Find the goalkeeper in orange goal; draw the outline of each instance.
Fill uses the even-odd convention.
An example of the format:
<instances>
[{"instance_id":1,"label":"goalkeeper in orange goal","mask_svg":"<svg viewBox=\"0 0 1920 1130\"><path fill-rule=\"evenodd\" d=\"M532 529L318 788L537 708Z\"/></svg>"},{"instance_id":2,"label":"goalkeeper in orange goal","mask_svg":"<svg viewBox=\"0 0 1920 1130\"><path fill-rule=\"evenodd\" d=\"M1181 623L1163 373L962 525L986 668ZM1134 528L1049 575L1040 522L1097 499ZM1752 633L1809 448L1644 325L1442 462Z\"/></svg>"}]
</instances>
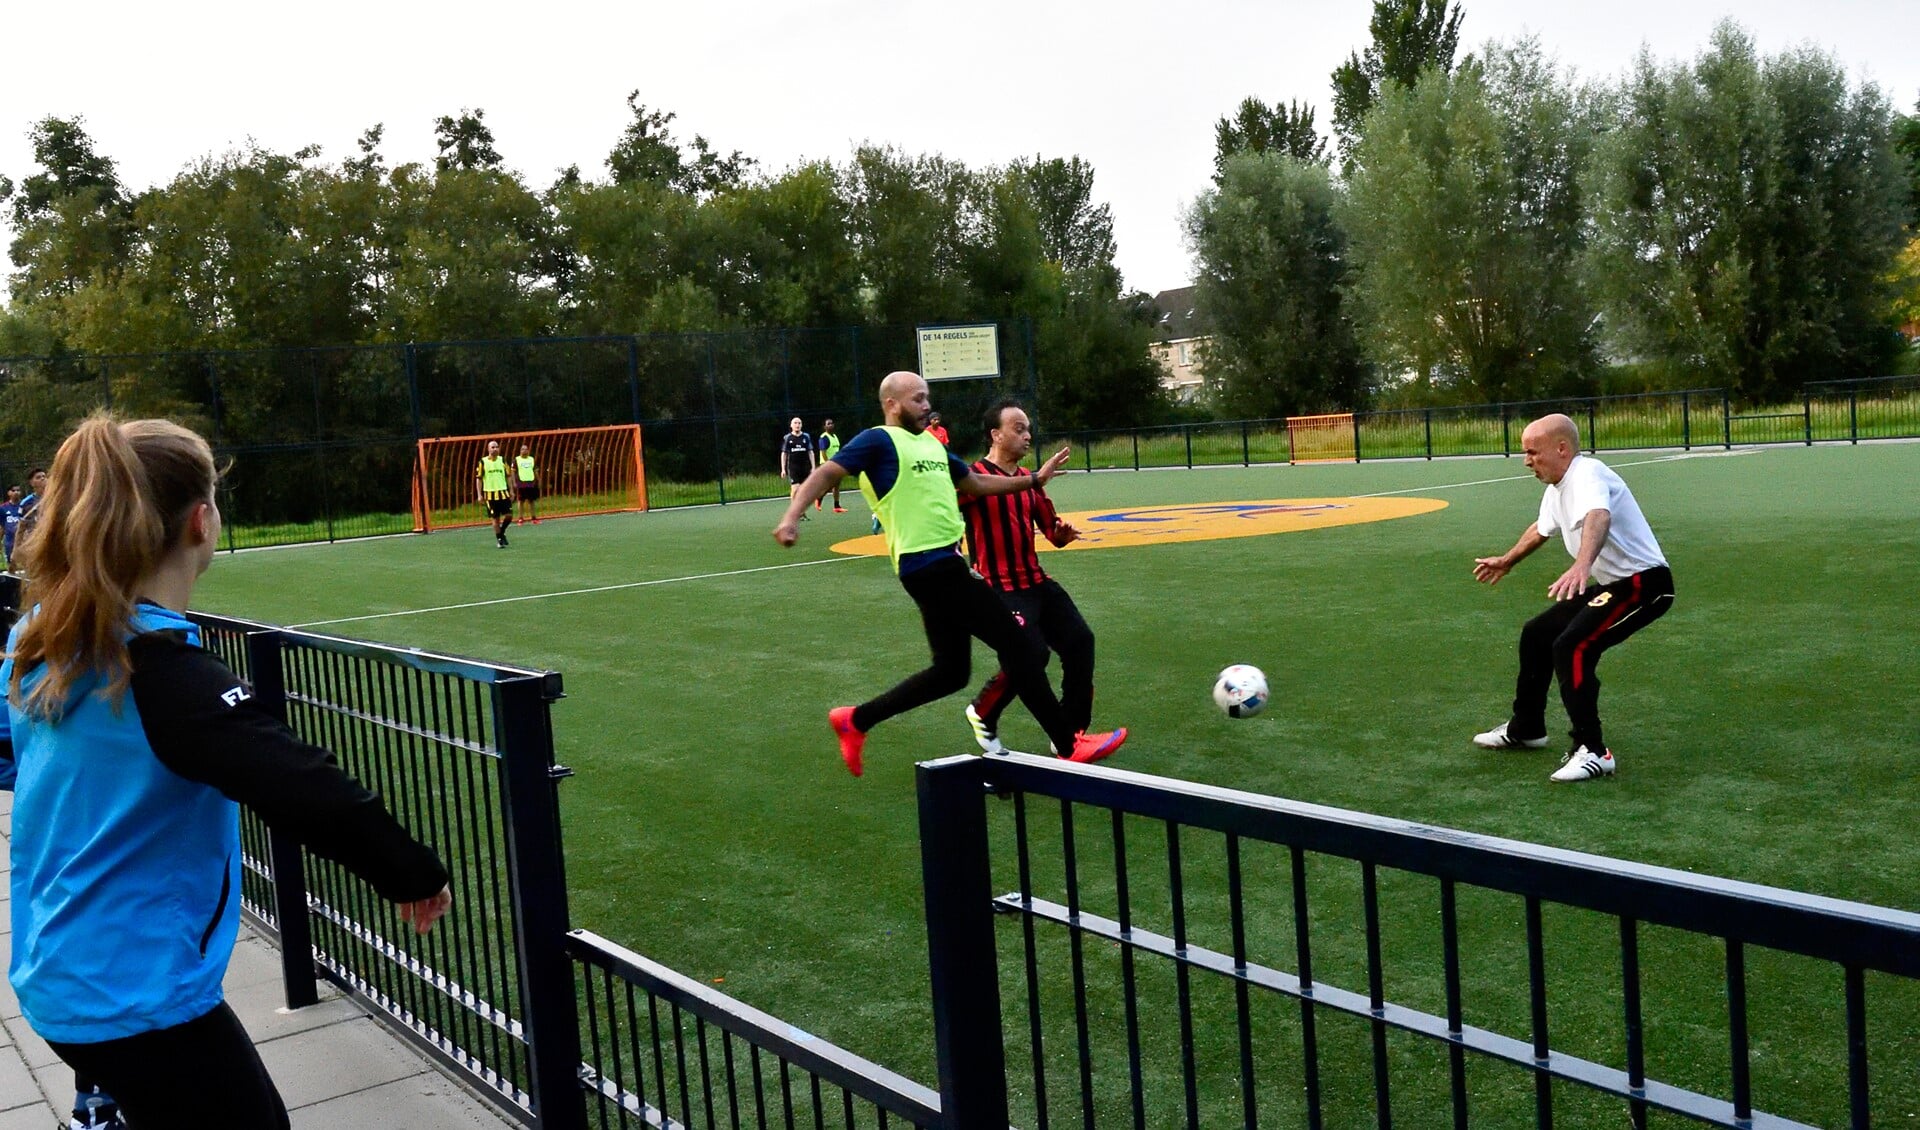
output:
<instances>
[{"instance_id":1,"label":"goalkeeper in orange goal","mask_svg":"<svg viewBox=\"0 0 1920 1130\"><path fill-rule=\"evenodd\" d=\"M497 546L504 549L509 547L505 531L513 516L513 493L509 483L507 461L501 454L501 447L498 441L489 441L485 453L476 466L475 481L477 499L485 504L493 524Z\"/></svg>"}]
</instances>

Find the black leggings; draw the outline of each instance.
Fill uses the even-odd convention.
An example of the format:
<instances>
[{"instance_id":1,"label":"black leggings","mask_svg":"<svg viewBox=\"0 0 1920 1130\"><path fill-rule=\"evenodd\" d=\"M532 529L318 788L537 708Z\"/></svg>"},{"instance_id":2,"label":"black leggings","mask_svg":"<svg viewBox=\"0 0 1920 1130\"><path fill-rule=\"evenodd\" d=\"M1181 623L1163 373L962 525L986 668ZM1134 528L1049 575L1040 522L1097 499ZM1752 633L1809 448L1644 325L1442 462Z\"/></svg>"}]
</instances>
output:
<instances>
[{"instance_id":1,"label":"black leggings","mask_svg":"<svg viewBox=\"0 0 1920 1130\"><path fill-rule=\"evenodd\" d=\"M202 1016L173 1027L102 1042L77 1044L48 1042L62 1060L113 1096L130 1130L198 1130L214 1123L231 1130L289 1130L289 1115L249 1036L229 1007L223 1003Z\"/></svg>"},{"instance_id":2,"label":"black leggings","mask_svg":"<svg viewBox=\"0 0 1920 1130\"><path fill-rule=\"evenodd\" d=\"M853 725L864 732L886 719L965 689L971 677L971 640L976 637L994 650L1021 700L1062 755L1072 752L1074 734L1045 675L1046 649L1037 639L1030 639L998 593L957 555L902 576L901 583L920 609L933 663L877 697L855 708Z\"/></svg>"},{"instance_id":3,"label":"black leggings","mask_svg":"<svg viewBox=\"0 0 1920 1130\"><path fill-rule=\"evenodd\" d=\"M1061 656L1062 674L1061 705L1069 726L1076 731L1087 730L1091 725L1095 637L1067 591L1051 578L1036 586L1002 593L1003 602L1013 611L1025 634ZM991 676L972 701L975 709L990 730L996 730L999 717L1011 700L1011 686L1004 670Z\"/></svg>"}]
</instances>

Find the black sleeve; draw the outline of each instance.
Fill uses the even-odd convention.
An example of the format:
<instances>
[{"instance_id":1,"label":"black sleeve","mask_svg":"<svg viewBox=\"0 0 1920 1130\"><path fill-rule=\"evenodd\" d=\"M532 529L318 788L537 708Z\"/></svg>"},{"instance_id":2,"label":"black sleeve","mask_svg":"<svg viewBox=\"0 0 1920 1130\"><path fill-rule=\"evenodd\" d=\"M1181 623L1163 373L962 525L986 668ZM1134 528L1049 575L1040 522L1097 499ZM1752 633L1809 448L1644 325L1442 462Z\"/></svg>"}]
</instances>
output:
<instances>
[{"instance_id":1,"label":"black sleeve","mask_svg":"<svg viewBox=\"0 0 1920 1130\"><path fill-rule=\"evenodd\" d=\"M130 689L149 743L158 759L179 776L211 786L257 812L275 831L291 835L319 855L343 864L391 902L410 902L432 896L448 883L448 874L432 850L414 840L374 794L342 770L329 751L302 741L252 697L251 689L214 655L171 634L155 633L138 636L129 645L133 667Z\"/></svg>"}]
</instances>

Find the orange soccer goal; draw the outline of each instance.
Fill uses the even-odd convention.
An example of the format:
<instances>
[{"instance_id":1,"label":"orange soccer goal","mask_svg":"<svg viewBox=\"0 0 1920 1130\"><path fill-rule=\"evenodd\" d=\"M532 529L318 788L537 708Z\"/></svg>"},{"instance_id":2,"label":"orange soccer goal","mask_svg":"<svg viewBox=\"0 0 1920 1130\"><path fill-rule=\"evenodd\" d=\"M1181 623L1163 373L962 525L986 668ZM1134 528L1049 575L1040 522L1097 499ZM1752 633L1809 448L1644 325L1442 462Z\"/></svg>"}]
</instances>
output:
<instances>
[{"instance_id":1,"label":"orange soccer goal","mask_svg":"<svg viewBox=\"0 0 1920 1130\"><path fill-rule=\"evenodd\" d=\"M1356 435L1352 413L1287 417L1290 462L1357 461Z\"/></svg>"},{"instance_id":2,"label":"orange soccer goal","mask_svg":"<svg viewBox=\"0 0 1920 1130\"><path fill-rule=\"evenodd\" d=\"M477 491L478 466L490 441L498 441L507 462L510 487L519 487L514 463L524 443L534 459L538 497L534 512L540 518L644 510L647 506L640 428L633 424L598 427L419 439L412 486L412 504L416 532L487 524L488 518Z\"/></svg>"}]
</instances>

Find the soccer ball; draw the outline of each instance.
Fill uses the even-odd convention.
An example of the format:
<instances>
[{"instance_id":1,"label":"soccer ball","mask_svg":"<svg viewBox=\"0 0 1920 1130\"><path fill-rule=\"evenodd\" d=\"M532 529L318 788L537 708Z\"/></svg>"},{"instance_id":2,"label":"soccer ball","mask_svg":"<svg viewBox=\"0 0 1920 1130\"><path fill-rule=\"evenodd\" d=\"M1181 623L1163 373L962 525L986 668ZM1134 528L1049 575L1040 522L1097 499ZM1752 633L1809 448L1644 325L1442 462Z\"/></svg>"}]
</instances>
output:
<instances>
[{"instance_id":1,"label":"soccer ball","mask_svg":"<svg viewBox=\"0 0 1920 1130\"><path fill-rule=\"evenodd\" d=\"M1218 707L1231 718L1247 718L1258 714L1266 707L1269 697L1269 689L1266 677L1258 668L1249 665L1237 664L1225 668L1218 677L1213 689L1213 698Z\"/></svg>"}]
</instances>

